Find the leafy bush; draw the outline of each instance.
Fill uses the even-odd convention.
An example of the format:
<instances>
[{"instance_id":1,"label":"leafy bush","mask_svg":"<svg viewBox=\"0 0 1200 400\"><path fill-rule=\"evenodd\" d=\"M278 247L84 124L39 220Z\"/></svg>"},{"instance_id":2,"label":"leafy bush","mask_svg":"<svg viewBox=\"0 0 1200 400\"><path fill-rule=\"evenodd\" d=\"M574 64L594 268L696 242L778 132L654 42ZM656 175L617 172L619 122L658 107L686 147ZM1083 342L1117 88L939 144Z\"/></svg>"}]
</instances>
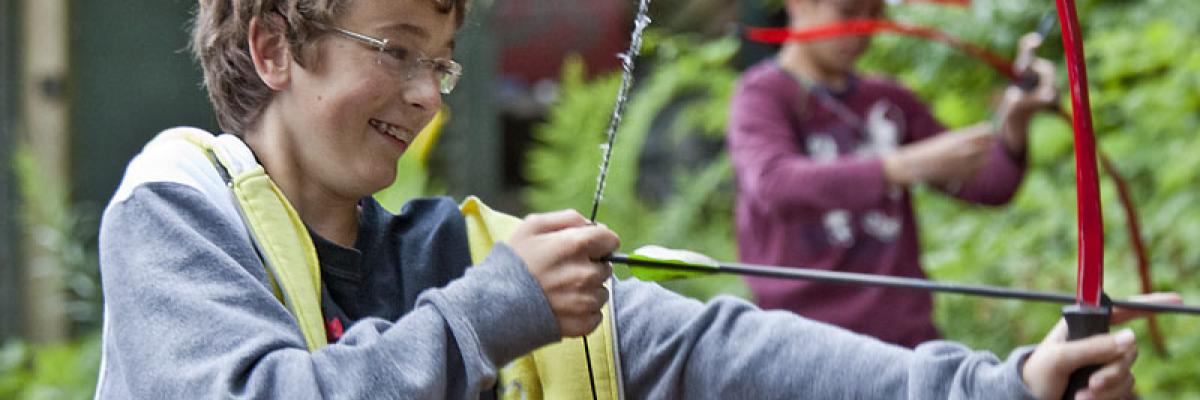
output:
<instances>
[{"instance_id":1,"label":"leafy bush","mask_svg":"<svg viewBox=\"0 0 1200 400\"><path fill-rule=\"evenodd\" d=\"M54 276L65 285L66 311L72 331L80 335L68 343L39 345L13 340L0 346L0 399L86 399L92 397L99 367L100 345L98 330L102 310L96 243L96 211L90 207L70 204L64 183L48 177L39 167L30 149L19 145L14 152L13 162L20 189L22 224L37 257L29 263L29 268L37 268L37 273Z\"/></svg>"},{"instance_id":2,"label":"leafy bush","mask_svg":"<svg viewBox=\"0 0 1200 400\"><path fill-rule=\"evenodd\" d=\"M64 344L32 346L19 341L11 341L0 347L0 398L18 400L36 400L87 399L92 398L98 372L101 346L99 333L87 335L73 342Z\"/></svg>"},{"instance_id":3,"label":"leafy bush","mask_svg":"<svg viewBox=\"0 0 1200 400\"><path fill-rule=\"evenodd\" d=\"M66 312L74 327L84 331L98 327L101 310L101 296L96 241L97 234L93 229L97 224L97 211L87 206L71 204L64 182L59 182L48 176L41 170L30 149L23 145L17 147L13 154L14 171L19 183L20 203L20 222L27 234L25 238L35 250L29 268L37 268L37 273L54 277L66 286Z\"/></svg>"}]
</instances>

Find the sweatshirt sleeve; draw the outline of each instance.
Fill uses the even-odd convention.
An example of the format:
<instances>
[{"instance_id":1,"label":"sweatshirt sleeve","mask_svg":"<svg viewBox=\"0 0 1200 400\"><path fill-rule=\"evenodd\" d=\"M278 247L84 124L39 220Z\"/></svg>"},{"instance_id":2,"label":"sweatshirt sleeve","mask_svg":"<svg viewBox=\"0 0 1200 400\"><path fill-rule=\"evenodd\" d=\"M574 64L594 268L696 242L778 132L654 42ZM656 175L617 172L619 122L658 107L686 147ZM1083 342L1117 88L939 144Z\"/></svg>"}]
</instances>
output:
<instances>
[{"instance_id":1,"label":"sweatshirt sleeve","mask_svg":"<svg viewBox=\"0 0 1200 400\"><path fill-rule=\"evenodd\" d=\"M782 311L762 311L740 299L721 297L706 304L671 293L655 284L628 279L615 286L615 302L622 367L629 398L682 399L725 399L729 398L778 399L1034 399L1020 378L1019 368L1032 350L1024 347L1002 362L990 353L973 351L961 345L943 341L929 342L912 351Z\"/></svg>"},{"instance_id":2,"label":"sweatshirt sleeve","mask_svg":"<svg viewBox=\"0 0 1200 400\"><path fill-rule=\"evenodd\" d=\"M498 368L518 356L560 338L557 326L548 304L532 276L512 250L499 244L484 262L443 288L431 289L421 295L414 310L395 321L364 319L354 324L339 341L310 354L295 321L268 288L264 268L237 225L229 221L196 189L176 183L149 183L135 188L131 196L110 206L102 220L100 237L102 280L106 303L104 356L98 398L269 398L292 399L345 398L474 398L494 384Z\"/></svg>"},{"instance_id":3,"label":"sweatshirt sleeve","mask_svg":"<svg viewBox=\"0 0 1200 400\"><path fill-rule=\"evenodd\" d=\"M792 88L763 75L749 75L740 82L732 99L727 141L734 167L741 201L749 201L764 209L795 209L817 211L833 209L861 210L877 205L886 195L888 187L879 158L845 155L833 160L819 162L805 155L798 146L794 128L790 122L797 107L795 99L788 98L783 91Z\"/></svg>"}]
</instances>

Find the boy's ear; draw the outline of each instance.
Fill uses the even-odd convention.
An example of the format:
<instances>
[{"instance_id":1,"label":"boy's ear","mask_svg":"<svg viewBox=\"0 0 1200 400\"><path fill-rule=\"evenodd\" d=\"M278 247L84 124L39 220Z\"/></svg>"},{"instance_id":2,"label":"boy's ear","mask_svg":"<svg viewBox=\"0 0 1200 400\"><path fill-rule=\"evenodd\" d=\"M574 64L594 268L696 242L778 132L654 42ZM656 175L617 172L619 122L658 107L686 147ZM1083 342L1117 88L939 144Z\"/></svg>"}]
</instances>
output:
<instances>
[{"instance_id":1,"label":"boy's ear","mask_svg":"<svg viewBox=\"0 0 1200 400\"><path fill-rule=\"evenodd\" d=\"M256 17L251 20L247 39L251 57L257 74L262 81L272 90L279 91L286 89L290 83L290 69L293 63L290 47L284 33L279 27L283 26L282 20L268 22ZM267 18L282 19L278 16L268 16Z\"/></svg>"}]
</instances>

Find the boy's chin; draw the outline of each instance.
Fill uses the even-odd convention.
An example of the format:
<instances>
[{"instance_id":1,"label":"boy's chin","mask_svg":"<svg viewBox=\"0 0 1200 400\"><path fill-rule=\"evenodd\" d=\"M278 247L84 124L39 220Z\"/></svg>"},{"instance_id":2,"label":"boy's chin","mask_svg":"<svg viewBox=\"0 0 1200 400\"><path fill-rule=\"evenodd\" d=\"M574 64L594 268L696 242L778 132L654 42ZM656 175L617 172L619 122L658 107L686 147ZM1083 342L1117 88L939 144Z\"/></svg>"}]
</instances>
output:
<instances>
[{"instance_id":1,"label":"boy's chin","mask_svg":"<svg viewBox=\"0 0 1200 400\"><path fill-rule=\"evenodd\" d=\"M363 176L362 183L355 188L360 197L371 196L390 187L395 183L397 176L397 171L394 167L389 170L382 170L372 171L365 176Z\"/></svg>"}]
</instances>

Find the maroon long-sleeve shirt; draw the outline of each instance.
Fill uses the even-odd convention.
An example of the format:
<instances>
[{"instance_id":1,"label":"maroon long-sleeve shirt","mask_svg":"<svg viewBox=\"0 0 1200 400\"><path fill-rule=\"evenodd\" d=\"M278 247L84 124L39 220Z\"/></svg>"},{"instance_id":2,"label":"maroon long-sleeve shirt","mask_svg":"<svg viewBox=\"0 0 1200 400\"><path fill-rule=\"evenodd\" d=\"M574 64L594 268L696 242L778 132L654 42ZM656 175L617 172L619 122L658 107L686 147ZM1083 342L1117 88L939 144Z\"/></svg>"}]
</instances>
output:
<instances>
[{"instance_id":1,"label":"maroon long-sleeve shirt","mask_svg":"<svg viewBox=\"0 0 1200 400\"><path fill-rule=\"evenodd\" d=\"M887 80L851 77L847 90L837 93L803 84L770 59L749 69L740 80L733 99L727 140L736 172L737 188L736 217L739 257L743 262L924 278L919 259L919 240L910 197L906 188L889 184L884 176L880 155L945 131L922 102L904 87ZM748 277L747 282L763 308L788 310L908 347L940 336L931 321L932 295L917 290L856 286ZM996 205L1006 203L1017 190L1024 172L1024 156L1012 157L999 140L976 177L949 194L971 202Z\"/></svg>"}]
</instances>

